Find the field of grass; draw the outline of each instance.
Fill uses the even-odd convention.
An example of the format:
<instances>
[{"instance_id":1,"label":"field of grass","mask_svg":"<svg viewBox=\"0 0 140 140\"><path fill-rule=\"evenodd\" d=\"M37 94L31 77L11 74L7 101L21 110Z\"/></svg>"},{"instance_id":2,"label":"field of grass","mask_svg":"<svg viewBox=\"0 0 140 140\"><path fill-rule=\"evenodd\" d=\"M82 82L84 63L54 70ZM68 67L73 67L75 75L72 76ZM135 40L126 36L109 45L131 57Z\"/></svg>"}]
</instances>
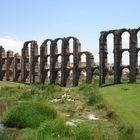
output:
<instances>
[{"instance_id":1,"label":"field of grass","mask_svg":"<svg viewBox=\"0 0 140 140\"><path fill-rule=\"evenodd\" d=\"M111 86L100 88L96 84L92 85L82 84L77 87L67 87L63 88L59 86L50 85L42 85L38 84L32 85L27 85L19 83L9 82L0 82L0 117L1 121L6 127L4 130L4 132L0 130L0 137L4 140L67 140L132 140L139 140L140 124L139 119L139 115L140 106L138 102L140 98L139 91L139 85L135 84L135 85L126 84ZM96 119L90 119L91 116ZM116 113L117 118L111 116L115 116Z\"/></svg>"},{"instance_id":2,"label":"field of grass","mask_svg":"<svg viewBox=\"0 0 140 140\"><path fill-rule=\"evenodd\" d=\"M100 88L100 91L103 96L103 98L108 105L118 116L121 121L128 125L132 126L134 129L136 139L140 140L140 84L119 84L121 85L116 85Z\"/></svg>"}]
</instances>

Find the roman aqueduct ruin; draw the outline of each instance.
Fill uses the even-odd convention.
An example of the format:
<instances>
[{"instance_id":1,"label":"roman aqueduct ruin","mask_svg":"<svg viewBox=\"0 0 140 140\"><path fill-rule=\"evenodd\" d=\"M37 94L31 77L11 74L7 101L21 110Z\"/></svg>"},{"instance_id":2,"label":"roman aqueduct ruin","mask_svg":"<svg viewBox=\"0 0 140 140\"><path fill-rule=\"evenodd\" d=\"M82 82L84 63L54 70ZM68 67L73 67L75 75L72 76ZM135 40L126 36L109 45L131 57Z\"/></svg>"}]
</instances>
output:
<instances>
[{"instance_id":1,"label":"roman aqueduct ruin","mask_svg":"<svg viewBox=\"0 0 140 140\"><path fill-rule=\"evenodd\" d=\"M94 71L98 69L99 71L99 85L101 86L107 84L106 80L108 73L108 56L107 41L107 37L109 34L113 34L114 38L113 52L114 56L114 64L112 68L114 72L114 79L113 84L117 84L121 83L122 70L125 68L128 68L130 72L129 77L129 82L133 83L136 82L136 78L138 71L138 53L140 49L138 46L138 38L137 33L139 32L140 28L136 29L125 29L115 30L103 31L100 33L99 46L99 66L95 65L93 56L91 52L86 51L82 52L81 49L81 45L80 40L74 37L58 38L53 40L51 39L46 39L39 48L37 42L33 40L25 42L21 51L21 57L18 53L14 54L13 50L5 52L5 49L0 45L0 80L12 81L16 81L26 83L37 83L35 82L43 83L47 83L56 84L59 77L61 86L67 86L68 78L72 75L72 85L77 86L79 82L80 76L84 70L86 74L86 82L90 84L93 82L94 76ZM122 35L124 32L128 32L130 36L129 41L129 48L125 49L122 48ZM129 53L130 62L129 65L125 66L122 65L122 56L125 51L128 51ZM86 55L86 63L81 62L82 55ZM73 40L73 49L71 53L70 46L70 40ZM62 42L60 47L58 44L60 40ZM59 62L59 57L61 57L61 62ZM72 63L70 58L72 55ZM40 50L40 54L38 51L38 48ZM61 49L61 52L57 51Z\"/></svg>"}]
</instances>

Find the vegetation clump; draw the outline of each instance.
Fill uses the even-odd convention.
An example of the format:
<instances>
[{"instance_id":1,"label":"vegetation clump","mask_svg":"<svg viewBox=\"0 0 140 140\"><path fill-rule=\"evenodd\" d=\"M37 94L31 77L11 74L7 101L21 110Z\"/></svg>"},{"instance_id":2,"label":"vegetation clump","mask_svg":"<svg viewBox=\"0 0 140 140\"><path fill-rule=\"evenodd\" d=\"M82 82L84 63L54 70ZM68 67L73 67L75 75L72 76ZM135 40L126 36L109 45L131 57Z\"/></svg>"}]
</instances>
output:
<instances>
[{"instance_id":1,"label":"vegetation clump","mask_svg":"<svg viewBox=\"0 0 140 140\"><path fill-rule=\"evenodd\" d=\"M3 118L3 122L5 126L10 127L24 128L28 127L35 128L33 127L38 127L42 121L43 122L46 119L52 119L56 118L57 114L55 110L51 108L47 105L39 103L30 102L23 102L25 103L21 103L15 106L6 112Z\"/></svg>"}]
</instances>

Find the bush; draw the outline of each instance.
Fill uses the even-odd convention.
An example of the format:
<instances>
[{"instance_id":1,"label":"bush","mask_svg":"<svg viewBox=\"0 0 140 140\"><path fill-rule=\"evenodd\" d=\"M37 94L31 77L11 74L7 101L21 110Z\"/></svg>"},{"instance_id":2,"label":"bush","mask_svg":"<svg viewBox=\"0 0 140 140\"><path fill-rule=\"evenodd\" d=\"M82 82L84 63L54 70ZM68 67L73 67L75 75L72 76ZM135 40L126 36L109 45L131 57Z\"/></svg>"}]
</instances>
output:
<instances>
[{"instance_id":1,"label":"bush","mask_svg":"<svg viewBox=\"0 0 140 140\"><path fill-rule=\"evenodd\" d=\"M9 110L5 114L2 121L3 122L5 126L12 127L22 128L31 127L31 128L38 127L42 121L43 122L46 119L51 119L56 118L57 114L55 110L51 108L46 105L39 103L23 103L19 104Z\"/></svg>"}]
</instances>

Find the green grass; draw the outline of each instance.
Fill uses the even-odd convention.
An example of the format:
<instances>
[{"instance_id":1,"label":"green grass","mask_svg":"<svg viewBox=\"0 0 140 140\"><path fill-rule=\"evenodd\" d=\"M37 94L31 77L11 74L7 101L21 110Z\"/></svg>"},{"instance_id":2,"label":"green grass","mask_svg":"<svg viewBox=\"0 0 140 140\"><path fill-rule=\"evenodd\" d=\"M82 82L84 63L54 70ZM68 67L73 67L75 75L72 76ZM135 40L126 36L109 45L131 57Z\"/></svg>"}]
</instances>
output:
<instances>
[{"instance_id":1,"label":"green grass","mask_svg":"<svg viewBox=\"0 0 140 140\"><path fill-rule=\"evenodd\" d=\"M2 121L5 126L10 127L24 128L29 127L34 128L39 126L41 122L42 122L46 119L52 119L56 118L57 114L55 110L44 104L31 102L25 102L17 105L10 109L5 113Z\"/></svg>"},{"instance_id":2,"label":"green grass","mask_svg":"<svg viewBox=\"0 0 140 140\"><path fill-rule=\"evenodd\" d=\"M16 129L10 128L7 134L15 134L17 140L58 140L84 140L89 139L102 140L117 140L134 140L133 133L134 132L136 136L136 139L140 139L139 135L140 133L140 124L139 120L140 116L139 112L140 108L139 102L140 98L140 93L139 95L140 88L138 84L127 84L117 85L105 87L99 89L97 84L93 84L89 85L84 83L77 87L68 87L62 88L62 87L49 84L47 85L35 84L31 85L26 85L18 83L10 82L0 82L0 107L7 112L3 119L5 121L5 125L11 127L17 127L21 129ZM52 113L47 111L49 106L54 109L57 113L56 117L51 117L51 119L48 119L48 115ZM98 121L88 119L86 115L94 113L99 119ZM70 122L74 120L80 120L80 123L74 123L78 126L70 126L66 125L66 121ZM13 106L12 108L6 106ZM10 103L12 100L12 104Z\"/></svg>"},{"instance_id":3,"label":"green grass","mask_svg":"<svg viewBox=\"0 0 140 140\"><path fill-rule=\"evenodd\" d=\"M103 98L109 107L110 108L116 113L121 121L125 124L129 125L134 128L134 131L136 139L140 139L140 85L138 84L119 84L121 85L117 85L100 88L100 91L103 96Z\"/></svg>"}]
</instances>

